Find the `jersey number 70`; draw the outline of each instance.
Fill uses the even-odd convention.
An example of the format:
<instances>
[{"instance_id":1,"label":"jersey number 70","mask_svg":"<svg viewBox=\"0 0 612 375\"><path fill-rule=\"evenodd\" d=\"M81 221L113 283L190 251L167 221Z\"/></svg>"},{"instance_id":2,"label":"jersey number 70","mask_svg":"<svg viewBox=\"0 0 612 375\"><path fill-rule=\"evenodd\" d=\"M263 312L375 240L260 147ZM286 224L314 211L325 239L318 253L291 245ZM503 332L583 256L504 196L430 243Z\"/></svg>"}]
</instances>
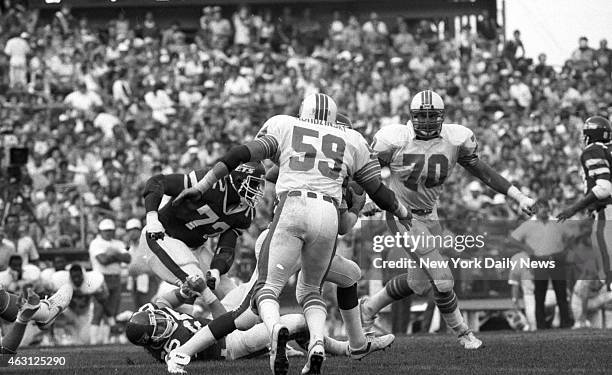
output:
<instances>
[{"instance_id":1,"label":"jersey number 70","mask_svg":"<svg viewBox=\"0 0 612 375\"><path fill-rule=\"evenodd\" d=\"M443 184L448 175L449 162L446 156L439 154L432 154L427 161L427 167L425 183L425 187L430 188L441 185ZM426 155L422 154L403 154L403 160L402 164L405 166L412 166L412 171L406 180L404 180L404 185L408 188L415 191L417 190L419 181L424 168L425 158Z\"/></svg>"},{"instance_id":2,"label":"jersey number 70","mask_svg":"<svg viewBox=\"0 0 612 375\"><path fill-rule=\"evenodd\" d=\"M295 171L309 171L315 167L317 153L317 149L313 144L305 143L305 138L308 137L319 139L319 131L297 126L293 128L292 141L292 147L295 151L304 153L304 157L294 156L290 157L289 162L289 167ZM346 146L344 139L331 134L326 134L320 139L321 145L320 150L326 158L332 159L333 163L331 167L329 162L324 160L319 160L317 167L323 176L327 177L334 180L338 178L341 170Z\"/></svg>"}]
</instances>

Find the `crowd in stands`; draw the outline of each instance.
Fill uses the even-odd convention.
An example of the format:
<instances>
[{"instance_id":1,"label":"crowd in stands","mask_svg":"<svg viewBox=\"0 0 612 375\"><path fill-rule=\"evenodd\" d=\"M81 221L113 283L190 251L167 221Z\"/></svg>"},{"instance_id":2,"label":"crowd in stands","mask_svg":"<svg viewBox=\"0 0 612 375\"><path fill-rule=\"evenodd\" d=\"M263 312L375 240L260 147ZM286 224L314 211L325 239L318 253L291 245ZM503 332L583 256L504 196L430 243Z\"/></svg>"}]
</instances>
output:
<instances>
[{"instance_id":1,"label":"crowd in stands","mask_svg":"<svg viewBox=\"0 0 612 375\"><path fill-rule=\"evenodd\" d=\"M36 11L8 5L0 16L0 133L16 135L19 145L29 148L29 162L22 167L20 179L4 176L1 184L16 183L19 194L3 196L3 207L10 205L0 236L0 272L8 267L10 250L22 255L24 263L35 262L46 249L62 247L89 248L103 218L112 219L117 227L117 236L133 243L125 224L131 219L142 219L145 213L141 193L144 181L156 173L180 173L211 166L230 145L251 139L266 118L276 114L296 114L303 95L320 91L332 95L341 111L351 117L354 127L370 139L381 126L409 120L408 103L415 92L431 88L442 96L446 105L446 122L463 124L475 132L481 156L503 175L536 197L549 202L553 212L582 193L578 159L581 148L580 124L590 115L612 116L612 52L603 39L595 49L585 37L563 66L549 66L545 54L530 50L522 41L518 30L505 41L499 27L486 13L480 16L475 30L466 24L457 37L439 29L435 20L382 19L374 12L362 18L336 11L329 25L314 18L308 8L296 15L287 7L278 15L269 10L254 12L244 5L232 14L218 6L202 8L196 33L183 31L180 22L161 28L151 11L129 20L122 13L103 26L93 27L87 17L76 18L66 6L47 19ZM442 218L451 219L469 215L482 218L515 218L502 196L495 196L461 171L448 179L439 207ZM262 205L257 223L243 237L239 254L251 254L256 235L267 225L270 214L269 205Z\"/></svg>"}]
</instances>

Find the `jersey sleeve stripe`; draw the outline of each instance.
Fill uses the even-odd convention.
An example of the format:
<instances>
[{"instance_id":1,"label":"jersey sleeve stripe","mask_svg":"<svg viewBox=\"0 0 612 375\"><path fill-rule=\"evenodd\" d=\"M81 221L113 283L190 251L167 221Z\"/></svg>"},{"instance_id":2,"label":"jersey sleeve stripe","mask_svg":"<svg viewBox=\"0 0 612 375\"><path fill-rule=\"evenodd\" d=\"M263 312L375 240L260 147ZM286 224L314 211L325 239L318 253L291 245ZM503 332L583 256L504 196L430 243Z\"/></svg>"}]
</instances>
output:
<instances>
[{"instance_id":1,"label":"jersey sleeve stripe","mask_svg":"<svg viewBox=\"0 0 612 375\"><path fill-rule=\"evenodd\" d=\"M371 160L362 168L354 174L353 178L357 183L362 184L366 183L380 176L380 165L378 160Z\"/></svg>"},{"instance_id":2,"label":"jersey sleeve stripe","mask_svg":"<svg viewBox=\"0 0 612 375\"><path fill-rule=\"evenodd\" d=\"M197 177L195 171L191 171L189 174L190 182L191 182L191 186L195 186L197 183L198 182Z\"/></svg>"},{"instance_id":3,"label":"jersey sleeve stripe","mask_svg":"<svg viewBox=\"0 0 612 375\"><path fill-rule=\"evenodd\" d=\"M588 171L589 176L593 177L593 176L605 174L610 174L610 172L609 168L605 167L600 167L602 168L599 168L591 170Z\"/></svg>"},{"instance_id":4,"label":"jersey sleeve stripe","mask_svg":"<svg viewBox=\"0 0 612 375\"><path fill-rule=\"evenodd\" d=\"M585 164L587 168L588 168L595 165L604 164L605 166L609 166L609 164L607 160L600 158L593 158L595 159L590 159L585 161Z\"/></svg>"},{"instance_id":5,"label":"jersey sleeve stripe","mask_svg":"<svg viewBox=\"0 0 612 375\"><path fill-rule=\"evenodd\" d=\"M278 149L278 141L274 137L267 135L264 136L253 141L254 142L260 144L264 151L266 158L270 158L274 156L276 153Z\"/></svg>"}]
</instances>

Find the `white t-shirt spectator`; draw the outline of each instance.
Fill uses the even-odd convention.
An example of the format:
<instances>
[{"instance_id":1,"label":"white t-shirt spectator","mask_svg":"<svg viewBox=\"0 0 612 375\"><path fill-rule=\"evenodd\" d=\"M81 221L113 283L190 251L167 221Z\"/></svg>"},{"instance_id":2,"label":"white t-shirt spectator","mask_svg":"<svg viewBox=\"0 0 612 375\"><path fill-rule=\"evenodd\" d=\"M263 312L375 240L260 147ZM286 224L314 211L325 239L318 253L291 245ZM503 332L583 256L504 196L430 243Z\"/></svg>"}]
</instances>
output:
<instances>
[{"instance_id":1,"label":"white t-shirt spectator","mask_svg":"<svg viewBox=\"0 0 612 375\"><path fill-rule=\"evenodd\" d=\"M234 43L237 44L247 45L250 44L250 37L249 20L241 18L237 12L233 16L233 23L235 32L234 35Z\"/></svg>"},{"instance_id":2,"label":"white t-shirt spectator","mask_svg":"<svg viewBox=\"0 0 612 375\"><path fill-rule=\"evenodd\" d=\"M111 263L103 266L96 258L98 255L108 253L116 252L123 253L127 253L125 245L122 241L114 239L107 241L98 235L90 244L89 249L90 260L92 265L93 270L106 275L117 275L121 273L121 263L117 262Z\"/></svg>"},{"instance_id":3,"label":"white t-shirt spectator","mask_svg":"<svg viewBox=\"0 0 612 375\"><path fill-rule=\"evenodd\" d=\"M390 90L389 97L391 110L391 114L396 114L400 108L402 106L407 103L411 100L410 94L410 90L403 84L395 86Z\"/></svg>"},{"instance_id":4,"label":"white t-shirt spectator","mask_svg":"<svg viewBox=\"0 0 612 375\"><path fill-rule=\"evenodd\" d=\"M243 96L247 95L251 92L249 81L245 77L241 76L237 76L234 78L230 78L225 82L224 89L224 94L231 96Z\"/></svg>"},{"instance_id":5,"label":"white t-shirt spectator","mask_svg":"<svg viewBox=\"0 0 612 375\"><path fill-rule=\"evenodd\" d=\"M4 53L10 57L10 62L9 60L11 66L22 66L26 65L26 59L27 55L30 51L30 47L26 40L20 37L13 37L7 41L4 49Z\"/></svg>"},{"instance_id":6,"label":"white t-shirt spectator","mask_svg":"<svg viewBox=\"0 0 612 375\"><path fill-rule=\"evenodd\" d=\"M95 127L99 128L103 131L105 138L111 139L114 137L113 130L115 126L121 125L121 121L115 116L109 113L101 112L96 117L93 123Z\"/></svg>"},{"instance_id":7,"label":"white t-shirt spectator","mask_svg":"<svg viewBox=\"0 0 612 375\"><path fill-rule=\"evenodd\" d=\"M68 94L64 100L64 102L73 108L85 112L90 112L94 107L101 106L103 104L102 100L98 94L92 91L82 92L78 90Z\"/></svg>"},{"instance_id":8,"label":"white t-shirt spectator","mask_svg":"<svg viewBox=\"0 0 612 375\"><path fill-rule=\"evenodd\" d=\"M510 96L517 101L520 106L527 109L530 105L532 100L532 95L528 86L524 82L519 81L511 85L509 89Z\"/></svg>"},{"instance_id":9,"label":"white t-shirt spectator","mask_svg":"<svg viewBox=\"0 0 612 375\"><path fill-rule=\"evenodd\" d=\"M127 105L131 102L131 98L132 92L130 87L128 83L124 80L119 80L114 81L112 88L112 92L114 101Z\"/></svg>"}]
</instances>

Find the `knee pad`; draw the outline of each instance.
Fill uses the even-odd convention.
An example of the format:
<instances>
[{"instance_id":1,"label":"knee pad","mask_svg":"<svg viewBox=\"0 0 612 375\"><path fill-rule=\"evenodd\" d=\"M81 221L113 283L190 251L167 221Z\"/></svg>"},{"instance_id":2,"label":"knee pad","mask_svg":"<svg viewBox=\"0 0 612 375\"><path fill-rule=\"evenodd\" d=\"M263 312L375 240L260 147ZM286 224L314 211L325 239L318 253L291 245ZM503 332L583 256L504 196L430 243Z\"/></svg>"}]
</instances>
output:
<instances>
[{"instance_id":1,"label":"knee pad","mask_svg":"<svg viewBox=\"0 0 612 375\"><path fill-rule=\"evenodd\" d=\"M454 282L455 281L451 278L447 279L437 280L432 281L434 289L434 294L435 292L446 293L453 292Z\"/></svg>"},{"instance_id":2,"label":"knee pad","mask_svg":"<svg viewBox=\"0 0 612 375\"><path fill-rule=\"evenodd\" d=\"M338 286L337 289L337 294L338 308L342 310L350 310L356 307L359 303L357 289L357 285L356 283L351 286L346 288Z\"/></svg>"}]
</instances>

